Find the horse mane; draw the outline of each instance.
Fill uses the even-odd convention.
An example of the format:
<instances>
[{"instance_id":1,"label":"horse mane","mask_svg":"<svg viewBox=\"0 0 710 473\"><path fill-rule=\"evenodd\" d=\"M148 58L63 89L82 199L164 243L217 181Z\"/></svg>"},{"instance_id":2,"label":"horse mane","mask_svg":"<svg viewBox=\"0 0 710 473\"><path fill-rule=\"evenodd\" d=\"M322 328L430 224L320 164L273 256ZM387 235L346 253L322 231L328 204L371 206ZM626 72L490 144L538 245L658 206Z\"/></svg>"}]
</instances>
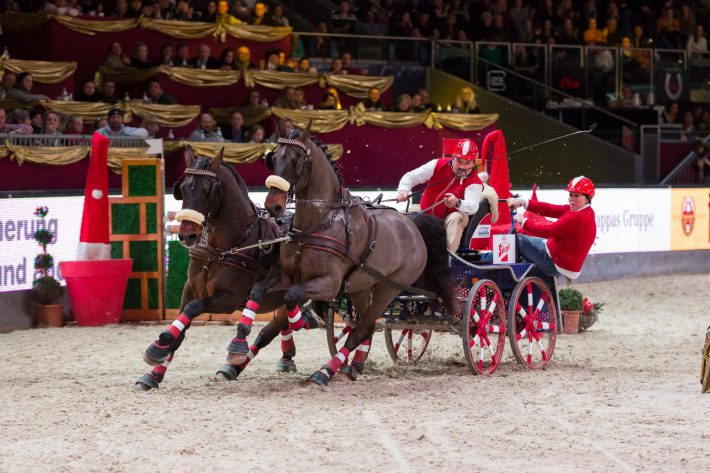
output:
<instances>
[{"instance_id":1,"label":"horse mane","mask_svg":"<svg viewBox=\"0 0 710 473\"><path fill-rule=\"evenodd\" d=\"M311 134L309 139L321 150L326 157L328 162L330 163L337 178L342 187L344 184L342 170L336 160L334 160L326 145L312 134ZM291 138L300 138L304 131L299 129L295 128L291 132L288 137Z\"/></svg>"}]
</instances>

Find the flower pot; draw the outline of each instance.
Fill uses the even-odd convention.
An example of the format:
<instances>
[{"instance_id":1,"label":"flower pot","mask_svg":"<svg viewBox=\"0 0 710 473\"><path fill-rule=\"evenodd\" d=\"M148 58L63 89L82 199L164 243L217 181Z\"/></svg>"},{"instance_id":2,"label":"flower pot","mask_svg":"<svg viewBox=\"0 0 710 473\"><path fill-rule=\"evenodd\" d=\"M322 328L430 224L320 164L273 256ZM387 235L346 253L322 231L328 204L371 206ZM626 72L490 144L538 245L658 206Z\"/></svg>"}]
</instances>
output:
<instances>
[{"instance_id":1,"label":"flower pot","mask_svg":"<svg viewBox=\"0 0 710 473\"><path fill-rule=\"evenodd\" d=\"M39 326L62 327L63 323L63 306L59 304L46 305L38 304L36 309L38 324Z\"/></svg>"},{"instance_id":2,"label":"flower pot","mask_svg":"<svg viewBox=\"0 0 710 473\"><path fill-rule=\"evenodd\" d=\"M564 327L563 334L577 334L579 330L579 323L581 311L562 311Z\"/></svg>"},{"instance_id":3,"label":"flower pot","mask_svg":"<svg viewBox=\"0 0 710 473\"><path fill-rule=\"evenodd\" d=\"M107 324L115 324L120 322L122 307L128 280L132 269L132 259L122 259L120 260L104 260L64 261L60 263L62 274L66 280L77 325L82 326L95 326Z\"/></svg>"}]
</instances>

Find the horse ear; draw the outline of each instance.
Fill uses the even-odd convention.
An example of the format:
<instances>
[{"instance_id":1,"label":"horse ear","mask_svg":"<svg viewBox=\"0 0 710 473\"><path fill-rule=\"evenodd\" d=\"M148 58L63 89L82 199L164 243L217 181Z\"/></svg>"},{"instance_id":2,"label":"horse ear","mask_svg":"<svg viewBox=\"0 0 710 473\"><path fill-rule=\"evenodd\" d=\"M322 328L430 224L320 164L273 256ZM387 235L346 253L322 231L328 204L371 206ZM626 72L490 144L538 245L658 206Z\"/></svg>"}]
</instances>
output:
<instances>
[{"instance_id":1,"label":"horse ear","mask_svg":"<svg viewBox=\"0 0 710 473\"><path fill-rule=\"evenodd\" d=\"M218 154L213 158L209 167L209 171L216 172L223 163L224 149L224 147L222 147Z\"/></svg>"},{"instance_id":2,"label":"horse ear","mask_svg":"<svg viewBox=\"0 0 710 473\"><path fill-rule=\"evenodd\" d=\"M309 120L308 124L306 128L301 136L301 141L305 143L310 137L310 132L312 124L312 120Z\"/></svg>"},{"instance_id":3,"label":"horse ear","mask_svg":"<svg viewBox=\"0 0 710 473\"><path fill-rule=\"evenodd\" d=\"M194 150L191 145L188 144L185 151L185 157L186 165L189 169L193 165L196 159L195 156Z\"/></svg>"}]
</instances>

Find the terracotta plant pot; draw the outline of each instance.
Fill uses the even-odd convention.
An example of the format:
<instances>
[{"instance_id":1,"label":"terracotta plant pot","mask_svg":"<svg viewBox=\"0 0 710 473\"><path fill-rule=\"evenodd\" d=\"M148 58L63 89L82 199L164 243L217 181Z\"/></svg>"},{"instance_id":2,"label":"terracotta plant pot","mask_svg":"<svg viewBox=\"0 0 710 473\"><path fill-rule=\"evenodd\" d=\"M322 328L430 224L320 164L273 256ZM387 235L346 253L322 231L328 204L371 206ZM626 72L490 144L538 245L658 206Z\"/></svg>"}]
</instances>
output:
<instances>
[{"instance_id":1,"label":"terracotta plant pot","mask_svg":"<svg viewBox=\"0 0 710 473\"><path fill-rule=\"evenodd\" d=\"M579 322L581 311L562 311L564 327L563 334L577 334L579 330Z\"/></svg>"},{"instance_id":2,"label":"terracotta plant pot","mask_svg":"<svg viewBox=\"0 0 710 473\"><path fill-rule=\"evenodd\" d=\"M38 324L39 326L62 327L63 323L63 306L58 304L46 305L40 305L37 306L37 312Z\"/></svg>"}]
</instances>

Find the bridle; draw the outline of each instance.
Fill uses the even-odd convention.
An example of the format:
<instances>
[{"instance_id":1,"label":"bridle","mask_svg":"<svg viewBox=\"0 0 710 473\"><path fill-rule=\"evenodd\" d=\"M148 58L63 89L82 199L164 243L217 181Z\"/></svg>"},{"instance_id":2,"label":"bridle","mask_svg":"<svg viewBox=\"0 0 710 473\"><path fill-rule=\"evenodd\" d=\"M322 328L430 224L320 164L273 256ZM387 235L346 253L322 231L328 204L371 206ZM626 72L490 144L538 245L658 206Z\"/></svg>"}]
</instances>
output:
<instances>
[{"instance_id":1,"label":"bridle","mask_svg":"<svg viewBox=\"0 0 710 473\"><path fill-rule=\"evenodd\" d=\"M289 199L291 200L295 199L295 195L298 188L301 188L301 180L304 175L308 176L308 172L312 162L311 149L302 141L290 138L279 138L276 144L283 145L289 145L298 147L305 152L305 156L299 156L298 160L295 165L294 172L296 175L296 182L292 185L287 193ZM303 187L307 186L308 182L306 181Z\"/></svg>"}]
</instances>

